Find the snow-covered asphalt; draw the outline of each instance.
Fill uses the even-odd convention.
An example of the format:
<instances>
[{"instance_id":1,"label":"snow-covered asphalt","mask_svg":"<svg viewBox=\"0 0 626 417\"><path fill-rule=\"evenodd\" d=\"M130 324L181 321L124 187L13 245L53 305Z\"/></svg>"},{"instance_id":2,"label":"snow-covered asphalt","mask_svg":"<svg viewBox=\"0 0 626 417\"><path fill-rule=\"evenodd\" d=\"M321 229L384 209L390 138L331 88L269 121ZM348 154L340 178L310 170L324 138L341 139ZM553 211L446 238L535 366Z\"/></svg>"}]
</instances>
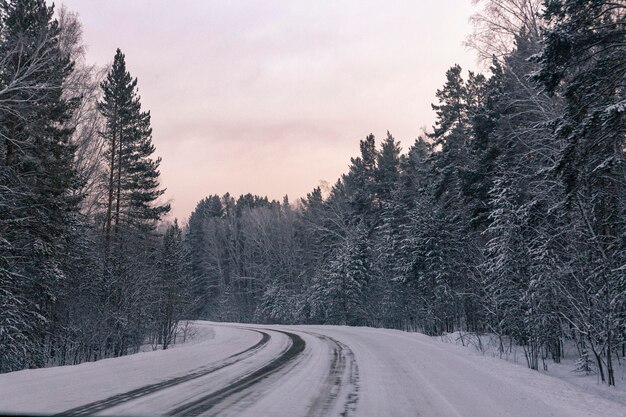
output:
<instances>
[{"instance_id":1,"label":"snow-covered asphalt","mask_svg":"<svg viewBox=\"0 0 626 417\"><path fill-rule=\"evenodd\" d=\"M495 358L485 357L465 348L444 344L423 335L391 330L334 326L276 326L225 324L197 322L195 342L164 351L147 352L125 357L72 366L22 371L0 375L0 413L94 415L269 416L474 416L479 417L522 416L626 416L626 403L614 402L591 395L568 383Z\"/></svg>"}]
</instances>

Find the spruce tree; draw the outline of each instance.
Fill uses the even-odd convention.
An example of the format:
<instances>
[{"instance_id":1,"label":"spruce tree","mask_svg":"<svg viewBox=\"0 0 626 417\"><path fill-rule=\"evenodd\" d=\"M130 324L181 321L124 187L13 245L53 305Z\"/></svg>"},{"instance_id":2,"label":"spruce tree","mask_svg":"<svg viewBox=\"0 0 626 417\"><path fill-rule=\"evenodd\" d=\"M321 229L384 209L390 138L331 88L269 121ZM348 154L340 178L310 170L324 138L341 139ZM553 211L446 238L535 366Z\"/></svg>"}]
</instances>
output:
<instances>
[{"instance_id":1,"label":"spruce tree","mask_svg":"<svg viewBox=\"0 0 626 417\"><path fill-rule=\"evenodd\" d=\"M348 174L344 175L344 180L347 193L350 200L350 204L355 214L355 219L362 219L366 221L369 228L373 224L375 212L378 208L378 203L375 196L376 192L376 167L378 156L378 151L376 147L374 134L370 134L366 138L360 142L360 156L355 158L351 158L351 163Z\"/></svg>"},{"instance_id":2,"label":"spruce tree","mask_svg":"<svg viewBox=\"0 0 626 417\"><path fill-rule=\"evenodd\" d=\"M387 136L381 145L381 149L377 156L376 171L376 197L378 201L378 205L382 208L391 201L392 194L398 182L400 173L400 159L401 149L399 144L388 131Z\"/></svg>"},{"instance_id":3,"label":"spruce tree","mask_svg":"<svg viewBox=\"0 0 626 417\"><path fill-rule=\"evenodd\" d=\"M193 275L193 288L194 298L201 300L193 314L196 317L203 317L207 312L208 306L216 304L220 289L219 276L209 277L210 264L221 266L222 255L225 259L227 249L224 244L212 245L206 235L212 230L217 233L219 228L215 221L226 214L221 199L218 195L212 195L200 201L190 216L185 237L185 243L189 250L191 275ZM218 252L216 256L211 257L211 251Z\"/></svg>"},{"instance_id":4,"label":"spruce tree","mask_svg":"<svg viewBox=\"0 0 626 417\"><path fill-rule=\"evenodd\" d=\"M17 0L0 3L0 53L1 59L0 82L3 92L0 98L0 132L2 136L0 174L0 279L0 329L0 345L10 347L0 353L0 371L14 370L26 366L42 366L45 362L44 341L47 330L45 324L52 317L58 286L65 276L59 267L70 233L80 198L73 192L80 184L73 169L74 147L71 142L72 129L67 127L75 107L75 101L66 99L63 93L64 82L73 70L72 62L59 46L60 29L57 21L53 19L54 7L48 7L44 0Z\"/></svg>"},{"instance_id":5,"label":"spruce tree","mask_svg":"<svg viewBox=\"0 0 626 417\"><path fill-rule=\"evenodd\" d=\"M490 70L492 75L483 85L484 91L477 95L484 95L483 99L476 103L471 119L472 133L473 138L470 147L471 159L463 174L462 189L464 198L471 211L470 215L472 226L479 230L483 230L488 225L489 203L489 191L493 183L495 172L495 165L501 150L497 141L495 132L503 112L504 80L504 71L500 62L494 56Z\"/></svg>"},{"instance_id":6,"label":"spruce tree","mask_svg":"<svg viewBox=\"0 0 626 417\"><path fill-rule=\"evenodd\" d=\"M314 314L329 324L358 325L364 325L368 317L367 312L367 294L371 264L371 256L367 236L366 228L363 223L359 223L340 245L336 247L329 259L328 263L321 268L314 282L314 294L313 306Z\"/></svg>"}]
</instances>

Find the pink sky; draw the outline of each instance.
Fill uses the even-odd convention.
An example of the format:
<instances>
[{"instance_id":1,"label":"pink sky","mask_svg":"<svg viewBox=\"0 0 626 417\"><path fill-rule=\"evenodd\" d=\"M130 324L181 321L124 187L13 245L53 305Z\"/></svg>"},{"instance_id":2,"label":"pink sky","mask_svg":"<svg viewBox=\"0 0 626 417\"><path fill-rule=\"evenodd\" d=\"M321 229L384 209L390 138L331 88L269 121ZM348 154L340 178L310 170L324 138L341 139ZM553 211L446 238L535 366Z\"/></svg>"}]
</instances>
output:
<instances>
[{"instance_id":1,"label":"pink sky","mask_svg":"<svg viewBox=\"0 0 626 417\"><path fill-rule=\"evenodd\" d=\"M456 62L467 68L476 68L475 55L463 46L473 8L470 0L337 0L333 1L257 0L62 0L70 10L80 13L89 61L103 65L111 62L117 46L126 54L128 68L138 83L144 109L151 109L154 142L162 159L162 182L173 205L173 215L185 221L199 200L210 194L240 194L248 192L280 199L287 193L292 201L305 195L323 180L333 183L346 170L351 156L358 154L358 141L371 132L381 140L389 129L406 150L424 127L432 125L435 116L430 107L436 90L444 83L446 70Z\"/></svg>"}]
</instances>

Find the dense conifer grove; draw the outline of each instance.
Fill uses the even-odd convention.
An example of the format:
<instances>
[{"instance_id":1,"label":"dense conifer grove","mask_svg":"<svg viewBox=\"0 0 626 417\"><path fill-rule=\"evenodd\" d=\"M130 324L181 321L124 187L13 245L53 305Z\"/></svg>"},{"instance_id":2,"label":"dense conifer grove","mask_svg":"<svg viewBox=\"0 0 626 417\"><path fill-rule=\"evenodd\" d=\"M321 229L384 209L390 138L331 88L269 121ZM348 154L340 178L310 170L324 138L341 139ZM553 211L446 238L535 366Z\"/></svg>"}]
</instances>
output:
<instances>
[{"instance_id":1,"label":"dense conifer grove","mask_svg":"<svg viewBox=\"0 0 626 417\"><path fill-rule=\"evenodd\" d=\"M195 289L199 317L217 320L277 323L314 323L388 327L421 331L431 335L457 331L495 334L503 352L521 344L530 368L547 367L546 360L560 361L565 340L578 346L581 370L594 371L608 384L615 384L614 364L625 359L626 345L626 4L619 2L581 0L541 1L488 1L483 13L475 17L477 30L469 41L490 65L487 75L464 71L456 64L447 71L445 84L436 93L436 125L404 151L390 133L377 144L373 134L360 141L360 152L343 176L329 189L316 188L295 205L250 195L238 197L212 195L199 202L189 221L186 241L191 258L192 273L199 284Z\"/></svg>"},{"instance_id":2,"label":"dense conifer grove","mask_svg":"<svg viewBox=\"0 0 626 417\"><path fill-rule=\"evenodd\" d=\"M0 1L0 371L80 362L135 352L146 344L167 348L174 340L178 321L191 318L262 323L311 323L390 327L438 335L456 330L496 336L503 354L515 344L523 347L529 368L545 367L548 360L560 361L565 341L578 346L580 370L597 373L604 383L615 385L615 369L626 355L626 3L606 0L485 0L468 43L478 52L486 73L465 72L456 64L447 71L445 84L436 91L436 123L404 152L390 132L378 142L372 134L364 138L346 173L331 187L314 189L299 201L274 201L256 195L211 195L199 202L184 228L161 221L171 208L163 201L148 112L141 108L137 80L130 75L123 52L117 50L111 68L103 70L85 65L78 18L63 8L56 13L41 0Z\"/></svg>"},{"instance_id":3,"label":"dense conifer grove","mask_svg":"<svg viewBox=\"0 0 626 417\"><path fill-rule=\"evenodd\" d=\"M171 207L159 201L164 190L159 188L159 159L153 157L149 112L142 110L136 83L126 68L125 57L118 49L110 69L103 70L85 64L80 23L75 15L64 9L56 11L42 0L0 1L0 280L0 372L62 364L71 364L131 353L150 343L165 348L172 343L177 323L189 307L190 285L186 268L188 263L180 229L176 223L169 226L158 223Z\"/></svg>"}]
</instances>

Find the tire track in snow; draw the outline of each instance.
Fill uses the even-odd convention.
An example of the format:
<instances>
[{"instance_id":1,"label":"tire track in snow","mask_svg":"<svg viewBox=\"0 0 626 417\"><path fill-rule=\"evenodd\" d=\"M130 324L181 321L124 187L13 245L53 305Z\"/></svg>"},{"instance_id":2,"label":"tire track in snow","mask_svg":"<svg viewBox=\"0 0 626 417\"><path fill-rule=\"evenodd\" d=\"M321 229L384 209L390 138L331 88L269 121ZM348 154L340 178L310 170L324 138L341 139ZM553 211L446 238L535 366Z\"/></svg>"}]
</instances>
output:
<instances>
[{"instance_id":1,"label":"tire track in snow","mask_svg":"<svg viewBox=\"0 0 626 417\"><path fill-rule=\"evenodd\" d=\"M354 353L347 345L329 336L311 332L304 332L320 339L332 347L332 362L322 391L314 401L307 414L307 417L322 416L328 416L336 406L337 402L342 399L344 402L341 406L341 416L346 417L355 415L358 398L359 387L358 382L359 378L358 367Z\"/></svg>"},{"instance_id":2,"label":"tire track in snow","mask_svg":"<svg viewBox=\"0 0 626 417\"><path fill-rule=\"evenodd\" d=\"M272 329L272 331L282 333L289 337L291 341L291 346L279 356L267 364L253 372L235 381L231 384L196 400L182 405L168 412L167 415L172 416L177 416L194 417L205 413L226 399L247 389L278 371L288 364L304 351L305 343L301 337L293 333Z\"/></svg>"},{"instance_id":3,"label":"tire track in snow","mask_svg":"<svg viewBox=\"0 0 626 417\"><path fill-rule=\"evenodd\" d=\"M84 405L57 414L54 416L78 416L91 415L104 410L158 391L166 389L210 374L231 365L241 360L251 356L267 344L271 338L269 334L258 330L250 329L244 329L256 332L262 335L261 340L254 345L240 352L238 352L228 357L219 363L208 367L204 367L191 373L139 388Z\"/></svg>"}]
</instances>

